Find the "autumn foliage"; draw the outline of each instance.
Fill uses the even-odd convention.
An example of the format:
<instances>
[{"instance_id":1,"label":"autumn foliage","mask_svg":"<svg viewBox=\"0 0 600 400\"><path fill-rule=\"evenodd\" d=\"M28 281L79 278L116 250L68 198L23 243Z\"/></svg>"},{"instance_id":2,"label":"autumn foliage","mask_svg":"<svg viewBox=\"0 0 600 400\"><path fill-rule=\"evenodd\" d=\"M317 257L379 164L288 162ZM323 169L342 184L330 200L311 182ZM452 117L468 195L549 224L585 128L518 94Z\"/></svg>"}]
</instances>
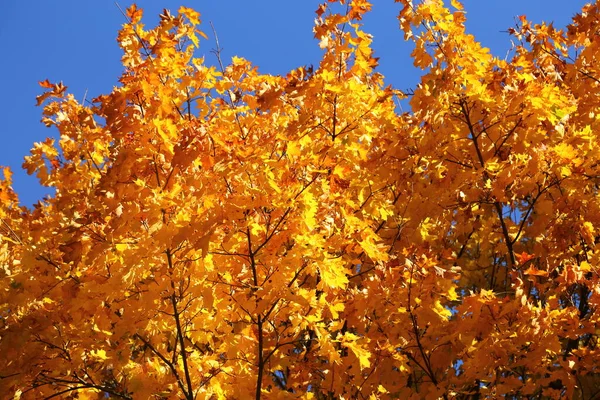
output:
<instances>
[{"instance_id":1,"label":"autumn foliage","mask_svg":"<svg viewBox=\"0 0 600 400\"><path fill-rule=\"evenodd\" d=\"M35 145L23 166L56 193L29 209L19 205L7 168L0 183L0 398L31 399L481 399L594 399L599 395L600 251L600 75L599 4L586 6L565 30L519 18L509 33L516 46L507 58L497 58L464 31L465 14L458 2L400 0L399 21L407 40L414 41L413 63L424 71L415 90L401 92L385 85L371 47L371 36L361 30L361 19L371 6L366 0L319 6L314 31L324 54L318 66L294 69L285 76L264 75L248 61L235 56L228 65L214 67L193 55L197 46L211 46L199 29L199 13L182 6L176 15L165 10L157 27L148 30L141 22L142 10L131 7L119 36L124 72L113 91L86 104L78 103L62 84L42 82L43 123L58 130L57 137ZM410 113L399 112L399 100L410 102Z\"/></svg>"}]
</instances>

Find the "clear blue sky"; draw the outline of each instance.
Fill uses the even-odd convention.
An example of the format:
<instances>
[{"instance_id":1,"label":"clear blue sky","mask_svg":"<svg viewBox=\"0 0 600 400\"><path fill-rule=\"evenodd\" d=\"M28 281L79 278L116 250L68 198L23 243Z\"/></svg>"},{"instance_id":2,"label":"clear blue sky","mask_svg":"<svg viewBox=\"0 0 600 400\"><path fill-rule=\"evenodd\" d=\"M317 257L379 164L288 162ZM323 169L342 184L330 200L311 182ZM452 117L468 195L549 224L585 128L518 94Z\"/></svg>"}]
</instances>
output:
<instances>
[{"instance_id":1,"label":"clear blue sky","mask_svg":"<svg viewBox=\"0 0 600 400\"><path fill-rule=\"evenodd\" d=\"M35 107L35 97L42 92L37 82L46 78L53 82L62 81L80 101L86 92L89 99L111 91L121 73L120 58L121 54L115 39L124 18L113 1L55 0L7 0L2 2L3 14L0 24L0 42L2 58L0 72L4 95L0 97L0 165L12 167L14 174L14 187L24 205L31 205L49 192L39 186L35 177L28 176L20 167L34 142L56 135L56 130L45 128L40 122L42 108ZM225 61L235 54L255 63L263 73L284 74L289 70L307 64L317 64L321 53L312 31L314 12L322 1L304 0L300 1L278 0L245 1L241 0L169 1L144 0L137 3L145 12L144 23L153 27L164 7L175 12L181 4L200 11L204 30L211 40L202 42L197 54L206 57L207 62L214 63L214 56L209 52L215 46L208 21L213 22L218 34ZM556 27L564 27L587 1L579 0L464 0L468 30L496 55L503 56L510 47L510 36L502 32L515 23L515 16L524 14L533 22L554 21ZM365 20L365 30L374 35L374 46L380 61L379 71L385 75L388 84L400 89L412 88L419 79L419 72L413 67L409 55L413 46L404 42L396 18L400 5L390 0L374 0L373 10ZM125 10L132 2L127 0L120 0L119 4Z\"/></svg>"}]
</instances>

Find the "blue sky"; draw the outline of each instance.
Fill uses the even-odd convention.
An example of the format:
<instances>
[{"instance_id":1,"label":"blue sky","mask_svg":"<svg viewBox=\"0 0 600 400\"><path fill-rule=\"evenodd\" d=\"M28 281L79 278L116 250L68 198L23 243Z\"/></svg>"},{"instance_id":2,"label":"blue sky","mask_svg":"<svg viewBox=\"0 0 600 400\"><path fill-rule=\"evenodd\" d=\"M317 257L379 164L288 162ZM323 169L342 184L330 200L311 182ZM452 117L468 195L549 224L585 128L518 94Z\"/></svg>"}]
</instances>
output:
<instances>
[{"instance_id":1,"label":"blue sky","mask_svg":"<svg viewBox=\"0 0 600 400\"><path fill-rule=\"evenodd\" d=\"M111 91L121 72L120 60L121 54L115 39L124 18L113 1L49 0L8 0L3 3L3 17L0 23L0 42L2 58L0 73L5 94L0 97L0 165L12 167L14 174L14 187L24 205L31 205L49 192L38 185L35 177L28 176L20 167L34 142L56 135L56 130L45 128L40 122L42 108L35 107L35 97L42 92L37 82L48 78L52 82L62 81L80 101L86 92L89 99ZM165 1L146 0L136 2L145 12L144 23L153 27L164 7L175 12L181 4L200 11L204 29L210 40L202 42L196 55L205 56L208 63L216 62L210 50L214 48L213 36L208 22L212 21L218 34L225 62L233 55L247 58L264 73L281 74L299 66L318 63L321 52L312 32L314 12L322 1L263 0L259 1L226 0L212 1ZM515 16L524 14L533 22L554 21L556 27L564 27L586 2L582 0L464 0L468 30L496 55L503 56L510 47L510 37L504 31L515 23ZM409 56L413 46L404 42L396 19L400 6L391 0L374 0L373 10L365 19L365 30L374 35L374 47L380 60L379 70L386 78L386 82L399 89L414 87L419 78L419 71L415 69ZM120 0L119 4L124 9L131 5L130 1Z\"/></svg>"}]
</instances>

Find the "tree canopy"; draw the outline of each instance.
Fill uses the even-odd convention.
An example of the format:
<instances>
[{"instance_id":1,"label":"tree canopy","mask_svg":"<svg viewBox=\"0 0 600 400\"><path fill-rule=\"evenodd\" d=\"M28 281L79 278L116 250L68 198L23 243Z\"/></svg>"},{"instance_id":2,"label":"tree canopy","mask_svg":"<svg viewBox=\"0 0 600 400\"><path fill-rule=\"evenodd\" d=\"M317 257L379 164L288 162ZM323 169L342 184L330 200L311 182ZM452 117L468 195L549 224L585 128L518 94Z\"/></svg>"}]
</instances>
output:
<instances>
[{"instance_id":1,"label":"tree canopy","mask_svg":"<svg viewBox=\"0 0 600 400\"><path fill-rule=\"evenodd\" d=\"M56 192L29 209L22 206L11 188L11 171L5 167L0 187L0 398L31 399L478 399L482 398L593 399L599 395L600 249L600 168L598 139L600 113L599 4L586 5L565 30L521 18L509 32L515 47L506 58L495 57L465 30L465 15L458 0L399 1L400 28L414 44L413 61L423 71L420 83L410 92L387 87L360 21L371 6L367 0L331 1L318 7L314 32L324 53L319 65L296 68L284 76L263 75L249 61L237 57L213 67L193 55L203 37L198 12L182 6L175 15L165 9L154 29L144 27L141 10L132 5L119 35L124 71L113 91L82 105L60 83L42 82L43 123L58 130L59 137L35 144L23 167ZM410 102L410 112L400 112L397 101Z\"/></svg>"}]
</instances>

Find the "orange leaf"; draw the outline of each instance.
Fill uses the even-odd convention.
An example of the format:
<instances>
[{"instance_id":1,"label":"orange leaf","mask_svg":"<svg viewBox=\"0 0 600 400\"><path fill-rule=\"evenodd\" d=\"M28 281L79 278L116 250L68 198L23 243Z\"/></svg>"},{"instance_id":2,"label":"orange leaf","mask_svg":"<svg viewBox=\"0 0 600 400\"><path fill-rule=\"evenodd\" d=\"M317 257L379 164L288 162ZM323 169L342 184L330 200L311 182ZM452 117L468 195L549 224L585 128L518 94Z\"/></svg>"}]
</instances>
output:
<instances>
[{"instance_id":1,"label":"orange leaf","mask_svg":"<svg viewBox=\"0 0 600 400\"><path fill-rule=\"evenodd\" d=\"M525 275L542 276L547 276L548 274L548 272L547 271L539 270L533 266L531 266L526 270L524 272Z\"/></svg>"},{"instance_id":2,"label":"orange leaf","mask_svg":"<svg viewBox=\"0 0 600 400\"><path fill-rule=\"evenodd\" d=\"M52 88L55 86L47 79L43 80L45 81L39 81L38 83L41 87L46 88Z\"/></svg>"}]
</instances>

